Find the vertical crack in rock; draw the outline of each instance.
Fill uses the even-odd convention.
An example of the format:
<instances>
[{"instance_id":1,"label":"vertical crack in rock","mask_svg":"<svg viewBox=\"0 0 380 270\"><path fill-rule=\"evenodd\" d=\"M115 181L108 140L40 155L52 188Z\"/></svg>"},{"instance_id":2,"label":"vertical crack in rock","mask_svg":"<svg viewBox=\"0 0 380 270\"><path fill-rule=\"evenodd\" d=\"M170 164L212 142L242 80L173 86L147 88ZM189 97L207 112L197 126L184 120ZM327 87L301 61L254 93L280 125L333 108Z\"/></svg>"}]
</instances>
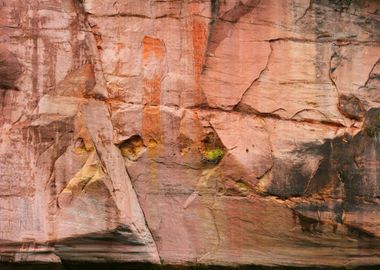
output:
<instances>
[{"instance_id":1,"label":"vertical crack in rock","mask_svg":"<svg viewBox=\"0 0 380 270\"><path fill-rule=\"evenodd\" d=\"M340 93L337 85L334 79L334 75L333 74L334 72L337 68L339 64L339 62L335 62L340 60L338 55L337 52L335 52L331 55L329 63L329 73L328 71L329 78L333 86L336 91L338 99L337 104L338 111L345 117L345 116L340 110L339 101L340 97Z\"/></svg>"},{"instance_id":2,"label":"vertical crack in rock","mask_svg":"<svg viewBox=\"0 0 380 270\"><path fill-rule=\"evenodd\" d=\"M301 16L297 19L296 18L295 24L298 24L299 21L303 19L312 8L313 2L315 0L309 0L309 3L307 7Z\"/></svg>"},{"instance_id":3,"label":"vertical crack in rock","mask_svg":"<svg viewBox=\"0 0 380 270\"><path fill-rule=\"evenodd\" d=\"M257 177L258 182L257 183L254 187L254 190L256 194L263 195L268 195L267 191L270 184L270 175L274 166L274 165L273 161L272 164L270 168L261 175L262 176ZM273 157L272 158L273 160Z\"/></svg>"},{"instance_id":4,"label":"vertical crack in rock","mask_svg":"<svg viewBox=\"0 0 380 270\"><path fill-rule=\"evenodd\" d=\"M147 248L148 255L152 257L152 261L158 263L159 259L157 248L152 236L146 225L146 221L134 189L125 167L123 158L119 149L113 144L112 137L113 127L108 115L108 111L105 104L100 101L91 101L83 106L82 111L84 115L85 122L96 150L105 167L106 171L110 178L113 188L111 191L114 195L116 205L120 214L120 223L131 226L133 233L143 241Z\"/></svg>"},{"instance_id":5,"label":"vertical crack in rock","mask_svg":"<svg viewBox=\"0 0 380 270\"><path fill-rule=\"evenodd\" d=\"M220 234L218 227L217 221L216 220L215 211L214 207L216 198L215 199L216 194L215 194L213 199L213 203L210 207L206 207L208 208L213 219L213 223L215 228L215 230L217 237L217 241L215 245L212 250L208 251L204 254L199 257L199 259L197 259L197 262L201 263L202 261L203 260L209 255L216 252L218 249L221 243L221 239Z\"/></svg>"},{"instance_id":6,"label":"vertical crack in rock","mask_svg":"<svg viewBox=\"0 0 380 270\"><path fill-rule=\"evenodd\" d=\"M96 82L95 86L90 93L94 98L103 99L108 98L107 85L103 71L102 63L98 46L97 40L95 36L94 29L89 22L88 17L88 13L87 13L83 4L80 4L79 7L80 11L77 11L78 15L79 16L83 17L83 23L86 29L86 39L88 48L93 61L95 77Z\"/></svg>"},{"instance_id":7,"label":"vertical crack in rock","mask_svg":"<svg viewBox=\"0 0 380 270\"><path fill-rule=\"evenodd\" d=\"M154 237L154 235L147 221L146 214L141 206L139 197L140 197L133 185L133 180L128 171L127 166L125 166L125 170L131 183L132 187L133 190L136 195L138 201L140 206L143 217L144 217L145 225L149 232L151 236L151 238L154 244L156 253L159 260L159 263L162 264L163 260L160 255L160 254L157 243ZM160 224L162 222L162 218L161 220ZM146 200L146 197L143 199ZM157 264L157 261L156 262Z\"/></svg>"},{"instance_id":8,"label":"vertical crack in rock","mask_svg":"<svg viewBox=\"0 0 380 270\"><path fill-rule=\"evenodd\" d=\"M363 245L378 245L378 239L379 235L377 227L379 223L373 224L367 220L366 215L376 215L376 209L378 206L375 201L379 191L377 187L377 171L364 166L363 162L376 164L379 162L377 157L372 153L378 150L379 144L370 136L365 131L361 131L353 136L346 134L342 137L327 140L320 146L314 146L311 144L307 147L309 150L324 153L324 157L317 170L313 175L313 188L305 190L304 196L312 196L320 200L315 202L311 201L298 202L294 209L311 222L304 223L303 229L308 232L312 232L309 226L313 224L320 226L331 223L334 227L333 232L336 233L337 229L337 224L341 224L348 228L348 233L352 238L356 239ZM378 117L380 112L376 109L371 109L366 116L366 125L379 125ZM321 215L318 210L326 212ZM311 187L312 185L308 183L307 187ZM331 211L333 215L326 214ZM368 211L365 215L362 211ZM318 217L315 216L317 211Z\"/></svg>"},{"instance_id":9,"label":"vertical crack in rock","mask_svg":"<svg viewBox=\"0 0 380 270\"><path fill-rule=\"evenodd\" d=\"M218 195L218 181L215 177L215 174L218 174L217 171L221 166L219 163L217 166L211 169L204 175L199 179L198 186L196 192L198 196L203 197L206 205L205 206L209 211L212 218L213 224L215 231L217 239L216 243L214 244L212 249L209 250L202 255L201 254L197 260L200 264L208 255L215 253L218 249L221 243L221 238L216 216L215 211L216 211L215 206ZM207 201L211 198L212 202L210 203Z\"/></svg>"},{"instance_id":10,"label":"vertical crack in rock","mask_svg":"<svg viewBox=\"0 0 380 270\"><path fill-rule=\"evenodd\" d=\"M215 19L210 27L208 40L206 60L202 71L201 84L208 106L214 108L220 108L224 110L232 110L235 105L240 101L241 96L254 79L259 76L261 70L265 67L268 55L270 52L270 45L266 42L254 40L246 31L243 24L236 25L241 17L251 13L260 3L260 1L249 1L244 4L240 1L235 6ZM236 51L230 52L230 47L236 47Z\"/></svg>"},{"instance_id":11,"label":"vertical crack in rock","mask_svg":"<svg viewBox=\"0 0 380 270\"><path fill-rule=\"evenodd\" d=\"M270 149L271 164L269 168L263 173L262 174L257 176L257 182L254 187L254 189L255 193L260 194L266 194L267 189L270 184L270 175L274 166L274 161L273 150L272 139L270 135L271 133L268 127L268 125L264 118L263 119L263 126L266 131L268 135L268 141Z\"/></svg>"},{"instance_id":12,"label":"vertical crack in rock","mask_svg":"<svg viewBox=\"0 0 380 270\"><path fill-rule=\"evenodd\" d=\"M211 13L212 21L210 22L210 26L217 20L220 8L220 4L221 6L220 0L211 0Z\"/></svg>"},{"instance_id":13,"label":"vertical crack in rock","mask_svg":"<svg viewBox=\"0 0 380 270\"><path fill-rule=\"evenodd\" d=\"M254 88L253 88L256 82L258 82L268 69L271 57L272 57L274 49L273 48L272 41L269 41L270 51L267 57L266 65L265 66L260 72L258 76L258 77L255 78L249 86L242 94L238 103L234 106L233 111L244 111L244 107L242 103L244 99L244 98L248 91L254 91ZM253 108L251 109L259 113L258 111ZM276 110L276 111L281 109L282 108Z\"/></svg>"},{"instance_id":14,"label":"vertical crack in rock","mask_svg":"<svg viewBox=\"0 0 380 270\"><path fill-rule=\"evenodd\" d=\"M223 40L228 37L229 33L233 30L233 25L238 22L241 17L249 13L253 10L260 4L261 0L250 0L245 3L243 3L240 1L231 9L218 17L219 5L220 7L219 0L213 0L212 3L213 19L211 23L210 29L210 33L208 39L207 51L207 55L214 54L216 49Z\"/></svg>"},{"instance_id":15,"label":"vertical crack in rock","mask_svg":"<svg viewBox=\"0 0 380 270\"><path fill-rule=\"evenodd\" d=\"M369 73L368 78L363 86L362 86L358 89L366 88L373 77L372 77L376 67L379 66L380 66L380 57L376 62L371 69ZM376 79L379 74L374 74Z\"/></svg>"},{"instance_id":16,"label":"vertical crack in rock","mask_svg":"<svg viewBox=\"0 0 380 270\"><path fill-rule=\"evenodd\" d=\"M102 177L96 173L109 175L109 182L107 177L102 180L115 201L117 210L119 214L119 222L120 226L116 229L123 235L128 236L129 233L124 234L124 227L129 228L131 235L131 242L135 238L139 243L143 243L146 248L145 252L151 262L159 263L158 250L151 234L146 224L146 220L133 187L119 150L113 145L112 138L112 133L113 127L109 119L109 113L108 109L103 101L89 100L82 105L81 112L84 122L95 148L92 154L99 157L100 164L97 165L97 169L88 175L84 182L80 175L68 183L66 189L75 189L77 184L81 185L80 190L84 190L90 182L95 182L94 177ZM96 99L103 99L107 98L106 84L96 38L94 33L81 7L81 12L77 11L77 16L82 18L87 31L86 36L86 41L93 61L96 85L89 94ZM79 174L87 175L86 167L84 166ZM89 160L88 169L92 166L93 161Z\"/></svg>"},{"instance_id":17,"label":"vertical crack in rock","mask_svg":"<svg viewBox=\"0 0 380 270\"><path fill-rule=\"evenodd\" d=\"M321 165L324 161L324 158L322 158L322 159L318 161L318 166L317 164L316 168L309 177L309 179L306 184L305 187L304 192L302 193L306 194L309 194L309 188L310 184L314 178L314 177L318 171Z\"/></svg>"},{"instance_id":18,"label":"vertical crack in rock","mask_svg":"<svg viewBox=\"0 0 380 270\"><path fill-rule=\"evenodd\" d=\"M336 91L338 98L337 107L339 112L347 119L351 119L357 121L362 121L366 111L365 107L361 99L356 96L356 95L348 93L343 92L344 94L340 93L338 86L336 82L337 79L334 73L341 63L342 57L337 54L339 53L335 52L330 58L329 65L329 78ZM377 64L375 63L368 75L368 79L363 86L358 89L359 90L365 88L368 81L371 77L371 74Z\"/></svg>"}]
</instances>

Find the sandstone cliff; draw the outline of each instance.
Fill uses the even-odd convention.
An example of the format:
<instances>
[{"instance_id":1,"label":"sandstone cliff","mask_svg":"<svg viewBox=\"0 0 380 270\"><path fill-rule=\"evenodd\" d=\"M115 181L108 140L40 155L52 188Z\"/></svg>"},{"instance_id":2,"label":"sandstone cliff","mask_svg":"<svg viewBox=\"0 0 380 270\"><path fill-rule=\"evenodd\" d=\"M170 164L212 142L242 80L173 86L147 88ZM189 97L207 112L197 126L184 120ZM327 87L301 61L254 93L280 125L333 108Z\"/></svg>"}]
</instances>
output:
<instances>
[{"instance_id":1,"label":"sandstone cliff","mask_svg":"<svg viewBox=\"0 0 380 270\"><path fill-rule=\"evenodd\" d=\"M0 262L146 262L158 264L337 266L380 265L380 4L377 0L68 0L0 0Z\"/></svg>"}]
</instances>

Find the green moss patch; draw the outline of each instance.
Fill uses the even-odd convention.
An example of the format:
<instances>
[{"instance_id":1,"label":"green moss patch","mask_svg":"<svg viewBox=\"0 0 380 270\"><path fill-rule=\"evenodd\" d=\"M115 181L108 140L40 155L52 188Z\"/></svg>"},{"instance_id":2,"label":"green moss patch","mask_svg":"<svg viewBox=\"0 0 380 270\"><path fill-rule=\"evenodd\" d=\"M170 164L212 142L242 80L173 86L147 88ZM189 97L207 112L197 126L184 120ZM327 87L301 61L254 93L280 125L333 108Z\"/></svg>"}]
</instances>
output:
<instances>
[{"instance_id":1,"label":"green moss patch","mask_svg":"<svg viewBox=\"0 0 380 270\"><path fill-rule=\"evenodd\" d=\"M216 149L212 149L204 150L203 153L203 159L208 162L216 164L223 158L224 154L224 150L220 148L214 148Z\"/></svg>"}]
</instances>

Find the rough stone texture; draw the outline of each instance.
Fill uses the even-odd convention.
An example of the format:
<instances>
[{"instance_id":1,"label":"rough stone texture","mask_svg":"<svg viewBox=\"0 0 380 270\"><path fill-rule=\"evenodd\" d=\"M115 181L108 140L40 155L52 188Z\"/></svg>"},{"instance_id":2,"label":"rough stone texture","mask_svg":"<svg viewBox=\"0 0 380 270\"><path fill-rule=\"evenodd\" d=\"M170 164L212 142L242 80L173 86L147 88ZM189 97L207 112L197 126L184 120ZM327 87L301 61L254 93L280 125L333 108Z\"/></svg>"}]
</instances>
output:
<instances>
[{"instance_id":1,"label":"rough stone texture","mask_svg":"<svg viewBox=\"0 0 380 270\"><path fill-rule=\"evenodd\" d=\"M174 264L332 266L380 265L380 3L376 0L335 1L331 0L204 0L200 1L80 0L0 0L0 202L0 262L139 262Z\"/></svg>"}]
</instances>

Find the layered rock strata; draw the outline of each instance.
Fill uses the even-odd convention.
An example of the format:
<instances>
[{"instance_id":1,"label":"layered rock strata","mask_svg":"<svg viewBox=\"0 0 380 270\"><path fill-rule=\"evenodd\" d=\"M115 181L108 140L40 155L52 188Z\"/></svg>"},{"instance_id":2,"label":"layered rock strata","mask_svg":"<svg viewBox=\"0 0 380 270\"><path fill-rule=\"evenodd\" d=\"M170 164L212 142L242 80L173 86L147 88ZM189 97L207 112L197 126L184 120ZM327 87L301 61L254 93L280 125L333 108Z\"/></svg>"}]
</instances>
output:
<instances>
[{"instance_id":1,"label":"layered rock strata","mask_svg":"<svg viewBox=\"0 0 380 270\"><path fill-rule=\"evenodd\" d=\"M0 262L59 263L63 261L86 262L140 262L163 264L328 266L380 265L380 3L376 0L198 0L194 1L82 0L59 1L55 0L0 0L0 202Z\"/></svg>"}]
</instances>

